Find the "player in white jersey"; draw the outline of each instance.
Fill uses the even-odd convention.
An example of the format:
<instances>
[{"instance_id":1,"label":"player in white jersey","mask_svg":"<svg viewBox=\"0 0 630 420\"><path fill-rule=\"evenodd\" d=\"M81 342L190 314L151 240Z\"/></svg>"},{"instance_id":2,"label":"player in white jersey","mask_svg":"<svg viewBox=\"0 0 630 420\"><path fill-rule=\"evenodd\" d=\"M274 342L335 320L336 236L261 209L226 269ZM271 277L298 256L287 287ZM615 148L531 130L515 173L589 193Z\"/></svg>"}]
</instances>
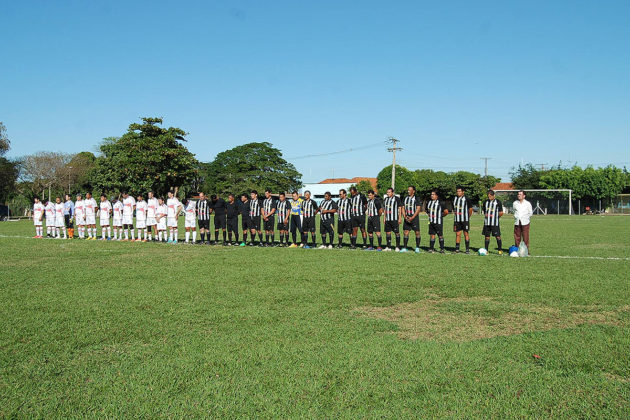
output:
<instances>
[{"instance_id":1,"label":"player in white jersey","mask_svg":"<svg viewBox=\"0 0 630 420\"><path fill-rule=\"evenodd\" d=\"M63 215L64 210L64 206L62 202L60 197L56 197L55 210L55 235L57 239L61 239L60 233L63 233L63 239L67 239L67 236L65 226L64 213Z\"/></svg>"},{"instance_id":2,"label":"player in white jersey","mask_svg":"<svg viewBox=\"0 0 630 420\"><path fill-rule=\"evenodd\" d=\"M92 194L88 192L84 201L85 213L86 224L88 236L87 240L97 240L96 221L96 214L98 207L96 201L92 196Z\"/></svg>"},{"instance_id":3,"label":"player in white jersey","mask_svg":"<svg viewBox=\"0 0 630 420\"><path fill-rule=\"evenodd\" d=\"M158 204L158 200L155 197L153 192L149 190L148 194L147 205L147 222L146 220L147 228L147 232L148 238L147 236L148 241L152 241L152 234L155 234L157 240L157 234L155 231L157 222L156 219L156 213Z\"/></svg>"},{"instance_id":4,"label":"player in white jersey","mask_svg":"<svg viewBox=\"0 0 630 420\"><path fill-rule=\"evenodd\" d=\"M122 226L123 226L122 221L123 205L121 201L116 197L111 198L114 203L112 207L113 215L112 222L114 235L113 239L118 241L122 240L122 235L123 231Z\"/></svg>"},{"instance_id":5,"label":"player in white jersey","mask_svg":"<svg viewBox=\"0 0 630 420\"><path fill-rule=\"evenodd\" d=\"M43 236L42 220L45 212L45 206L43 205L38 197L34 197L33 214L32 212L33 218L33 222L35 227L36 233L35 238L42 238Z\"/></svg>"},{"instance_id":6,"label":"player in white jersey","mask_svg":"<svg viewBox=\"0 0 630 420\"><path fill-rule=\"evenodd\" d=\"M156 231L157 229L156 238L160 241L166 241L167 237L166 231L167 225L167 220L168 208L161 196L158 200L158 205L156 209Z\"/></svg>"},{"instance_id":7,"label":"player in white jersey","mask_svg":"<svg viewBox=\"0 0 630 420\"><path fill-rule=\"evenodd\" d=\"M192 244L196 243L196 217L197 213L196 210L196 206L197 202L189 199L185 201L185 243L189 243L191 230L192 232Z\"/></svg>"},{"instance_id":8,"label":"player in white jersey","mask_svg":"<svg viewBox=\"0 0 630 420\"><path fill-rule=\"evenodd\" d=\"M143 198L142 194L139 194L137 198L136 207L136 221L137 237L137 241L147 242L147 232L146 228L148 203ZM142 239L142 234L144 234L144 239Z\"/></svg>"},{"instance_id":9,"label":"player in white jersey","mask_svg":"<svg viewBox=\"0 0 630 420\"><path fill-rule=\"evenodd\" d=\"M55 205L52 201L47 201L45 208L45 212L47 232L47 237L53 237L55 230Z\"/></svg>"},{"instance_id":10,"label":"player in white jersey","mask_svg":"<svg viewBox=\"0 0 630 420\"><path fill-rule=\"evenodd\" d=\"M173 192L169 191L168 193L167 206L168 210L167 215L167 225L169 229L169 238L168 243L177 243L178 235L178 217L180 212L182 208L181 202L174 196Z\"/></svg>"},{"instance_id":11,"label":"player in white jersey","mask_svg":"<svg viewBox=\"0 0 630 420\"><path fill-rule=\"evenodd\" d=\"M82 194L77 194L76 198L75 207L75 223L77 227L78 233L78 237L81 239L85 238L85 225L86 221L85 206L85 202L82 198Z\"/></svg>"},{"instance_id":12,"label":"player in white jersey","mask_svg":"<svg viewBox=\"0 0 630 420\"><path fill-rule=\"evenodd\" d=\"M103 193L100 198L99 217L99 221L101 228L101 240L111 240L111 235L110 216L112 212L112 207L111 203L107 199L106 195ZM105 236L107 233L107 237Z\"/></svg>"},{"instance_id":13,"label":"player in white jersey","mask_svg":"<svg viewBox=\"0 0 630 420\"><path fill-rule=\"evenodd\" d=\"M129 241L129 230L131 230L131 242L135 241L134 236L133 217L133 213L135 205L135 199L128 194L127 192L123 192L123 201L122 199L123 207L123 225L125 237L124 241Z\"/></svg>"}]
</instances>

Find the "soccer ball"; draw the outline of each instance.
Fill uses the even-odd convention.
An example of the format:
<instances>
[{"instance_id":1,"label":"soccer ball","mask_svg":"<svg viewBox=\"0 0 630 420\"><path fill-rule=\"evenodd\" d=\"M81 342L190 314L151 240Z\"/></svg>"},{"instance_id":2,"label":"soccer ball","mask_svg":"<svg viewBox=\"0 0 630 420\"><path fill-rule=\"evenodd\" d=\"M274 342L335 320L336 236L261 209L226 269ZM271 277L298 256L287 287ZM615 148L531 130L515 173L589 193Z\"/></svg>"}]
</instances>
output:
<instances>
[{"instance_id":1,"label":"soccer ball","mask_svg":"<svg viewBox=\"0 0 630 420\"><path fill-rule=\"evenodd\" d=\"M478 254L481 256L484 256L488 254L488 252L485 248L481 248L478 250Z\"/></svg>"},{"instance_id":2,"label":"soccer ball","mask_svg":"<svg viewBox=\"0 0 630 420\"><path fill-rule=\"evenodd\" d=\"M518 253L517 251L513 251L509 254L510 256L511 257L519 257Z\"/></svg>"}]
</instances>

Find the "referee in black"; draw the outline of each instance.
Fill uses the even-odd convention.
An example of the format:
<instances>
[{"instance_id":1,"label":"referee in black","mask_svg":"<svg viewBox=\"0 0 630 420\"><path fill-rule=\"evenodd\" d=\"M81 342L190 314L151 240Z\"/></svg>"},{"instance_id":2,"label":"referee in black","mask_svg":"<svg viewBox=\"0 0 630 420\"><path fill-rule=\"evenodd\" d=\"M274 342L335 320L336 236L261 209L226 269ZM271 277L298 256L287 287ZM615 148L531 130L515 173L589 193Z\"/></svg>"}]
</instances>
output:
<instances>
[{"instance_id":1,"label":"referee in black","mask_svg":"<svg viewBox=\"0 0 630 420\"><path fill-rule=\"evenodd\" d=\"M245 246L247 242L248 238L248 234L251 228L250 207L249 199L247 194L243 193L240 198L241 198L240 206L239 207L239 211L241 215L241 226L243 233L243 237L240 246Z\"/></svg>"},{"instance_id":2,"label":"referee in black","mask_svg":"<svg viewBox=\"0 0 630 420\"><path fill-rule=\"evenodd\" d=\"M220 230L222 230L223 245L226 246L227 244L226 231L226 203L224 199L218 196L213 194L211 197L213 211L214 213L214 227L215 237L214 244L217 244L219 240L218 236Z\"/></svg>"},{"instance_id":3,"label":"referee in black","mask_svg":"<svg viewBox=\"0 0 630 420\"><path fill-rule=\"evenodd\" d=\"M238 245L239 241L238 217L239 215L239 206L238 202L236 202L234 194L228 194L228 201L226 204L226 221L228 237L228 243L231 245ZM235 243L232 242L232 235L234 235Z\"/></svg>"},{"instance_id":4,"label":"referee in black","mask_svg":"<svg viewBox=\"0 0 630 420\"><path fill-rule=\"evenodd\" d=\"M206 197L205 193L201 192L199 194L199 200L197 204L197 212L198 222L200 233L200 244L204 244L206 235L207 233L207 244L210 244L210 229L209 231L210 216L212 212L212 208L209 202Z\"/></svg>"}]
</instances>

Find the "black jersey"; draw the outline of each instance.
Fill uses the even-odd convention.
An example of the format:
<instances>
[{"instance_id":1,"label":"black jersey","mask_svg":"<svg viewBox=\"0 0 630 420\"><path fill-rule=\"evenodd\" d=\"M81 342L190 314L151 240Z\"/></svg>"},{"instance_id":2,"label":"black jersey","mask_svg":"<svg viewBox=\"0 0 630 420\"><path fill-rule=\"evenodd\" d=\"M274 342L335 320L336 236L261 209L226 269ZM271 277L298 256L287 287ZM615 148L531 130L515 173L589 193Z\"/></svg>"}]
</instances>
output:
<instances>
[{"instance_id":1,"label":"black jersey","mask_svg":"<svg viewBox=\"0 0 630 420\"><path fill-rule=\"evenodd\" d=\"M404 202L404 214L409 217L413 216L416 211L416 208L421 206L421 203L419 199L414 195L415 196L409 196L405 197Z\"/></svg>"},{"instance_id":2,"label":"black jersey","mask_svg":"<svg viewBox=\"0 0 630 420\"><path fill-rule=\"evenodd\" d=\"M226 210L227 218L230 219L238 218L239 212L239 206L238 202L234 201L233 203L227 202L226 203Z\"/></svg>"},{"instance_id":3,"label":"black jersey","mask_svg":"<svg viewBox=\"0 0 630 420\"><path fill-rule=\"evenodd\" d=\"M351 201L346 196L346 198L338 200L337 205L338 220L341 221L346 221L351 219Z\"/></svg>"},{"instance_id":4,"label":"black jersey","mask_svg":"<svg viewBox=\"0 0 630 420\"><path fill-rule=\"evenodd\" d=\"M379 200L375 198L371 200L368 200L367 205L367 215L370 217L379 216L379 212L382 208L382 204L381 204L380 200Z\"/></svg>"},{"instance_id":5,"label":"black jersey","mask_svg":"<svg viewBox=\"0 0 630 420\"><path fill-rule=\"evenodd\" d=\"M472 203L466 196L458 197L456 196L453 200L453 204L454 222L469 222L469 211L472 207Z\"/></svg>"},{"instance_id":6,"label":"black jersey","mask_svg":"<svg viewBox=\"0 0 630 420\"><path fill-rule=\"evenodd\" d=\"M302 203L302 213L305 218L309 218L314 217L317 212L319 208L317 204L314 200L310 199L306 200L305 198Z\"/></svg>"},{"instance_id":7,"label":"black jersey","mask_svg":"<svg viewBox=\"0 0 630 420\"><path fill-rule=\"evenodd\" d=\"M390 196L385 197L383 201L383 205L385 217L385 221L399 221L399 210L402 205L401 201L399 197L394 195L395 196L389 197Z\"/></svg>"},{"instance_id":8,"label":"black jersey","mask_svg":"<svg viewBox=\"0 0 630 420\"><path fill-rule=\"evenodd\" d=\"M443 211L445 207L443 202L439 200L430 200L427 205L427 209L426 211L429 217L429 222L436 224L443 224Z\"/></svg>"},{"instance_id":9,"label":"black jersey","mask_svg":"<svg viewBox=\"0 0 630 420\"><path fill-rule=\"evenodd\" d=\"M330 200L326 200L322 201L320 208L320 212L325 210L337 210L338 208L337 203L331 199ZM321 220L324 221L330 221L334 220L334 213L325 213L321 212Z\"/></svg>"},{"instance_id":10,"label":"black jersey","mask_svg":"<svg viewBox=\"0 0 630 420\"><path fill-rule=\"evenodd\" d=\"M248 200L243 202L244 201L239 202L238 207L240 213L243 218L250 218L250 201Z\"/></svg>"},{"instance_id":11,"label":"black jersey","mask_svg":"<svg viewBox=\"0 0 630 420\"><path fill-rule=\"evenodd\" d=\"M499 212L502 212L502 204L499 200L495 199L493 200L486 200L483 205L484 219L484 225L489 226L500 226L499 219Z\"/></svg>"},{"instance_id":12,"label":"black jersey","mask_svg":"<svg viewBox=\"0 0 630 420\"><path fill-rule=\"evenodd\" d=\"M351 210L351 216L361 216L365 215L365 211L367 204L367 199L362 193L358 193L354 196L351 196L350 200L352 205Z\"/></svg>"},{"instance_id":13,"label":"black jersey","mask_svg":"<svg viewBox=\"0 0 630 420\"><path fill-rule=\"evenodd\" d=\"M216 216L223 217L226 213L226 204L225 200L221 198L217 198L217 200L212 202L212 207Z\"/></svg>"},{"instance_id":14,"label":"black jersey","mask_svg":"<svg viewBox=\"0 0 630 420\"><path fill-rule=\"evenodd\" d=\"M278 216L280 220L280 222L282 222L287 219L287 218L291 211L291 206L288 200L284 199L286 200L280 200L276 202L276 213Z\"/></svg>"}]
</instances>

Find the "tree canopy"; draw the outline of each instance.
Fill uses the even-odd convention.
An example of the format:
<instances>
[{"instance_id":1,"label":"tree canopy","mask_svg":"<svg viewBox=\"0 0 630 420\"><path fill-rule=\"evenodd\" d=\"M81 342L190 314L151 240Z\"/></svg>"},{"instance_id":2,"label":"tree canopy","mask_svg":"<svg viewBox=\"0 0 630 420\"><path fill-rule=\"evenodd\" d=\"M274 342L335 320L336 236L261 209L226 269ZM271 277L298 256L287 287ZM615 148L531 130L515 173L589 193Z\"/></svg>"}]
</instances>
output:
<instances>
[{"instance_id":1,"label":"tree canopy","mask_svg":"<svg viewBox=\"0 0 630 420\"><path fill-rule=\"evenodd\" d=\"M105 139L100 147L101 156L97 157L89 178L91 185L103 192L120 192L127 189L130 193L152 191L159 195L163 195L173 188L181 188L185 190L190 185L197 175L198 163L194 155L179 141L185 141L184 137L187 133L183 129L173 127L165 128L159 126L164 122L161 118L142 118L142 123L133 123L129 125L128 131L119 138L113 137Z\"/></svg>"},{"instance_id":2,"label":"tree canopy","mask_svg":"<svg viewBox=\"0 0 630 420\"><path fill-rule=\"evenodd\" d=\"M267 142L252 142L219 153L213 161L203 166L201 170L203 179L202 186L203 191L221 194L246 192L256 188L259 192L268 188L274 192L287 192L298 189L302 186L301 175L292 164L283 159L281 151Z\"/></svg>"}]
</instances>

